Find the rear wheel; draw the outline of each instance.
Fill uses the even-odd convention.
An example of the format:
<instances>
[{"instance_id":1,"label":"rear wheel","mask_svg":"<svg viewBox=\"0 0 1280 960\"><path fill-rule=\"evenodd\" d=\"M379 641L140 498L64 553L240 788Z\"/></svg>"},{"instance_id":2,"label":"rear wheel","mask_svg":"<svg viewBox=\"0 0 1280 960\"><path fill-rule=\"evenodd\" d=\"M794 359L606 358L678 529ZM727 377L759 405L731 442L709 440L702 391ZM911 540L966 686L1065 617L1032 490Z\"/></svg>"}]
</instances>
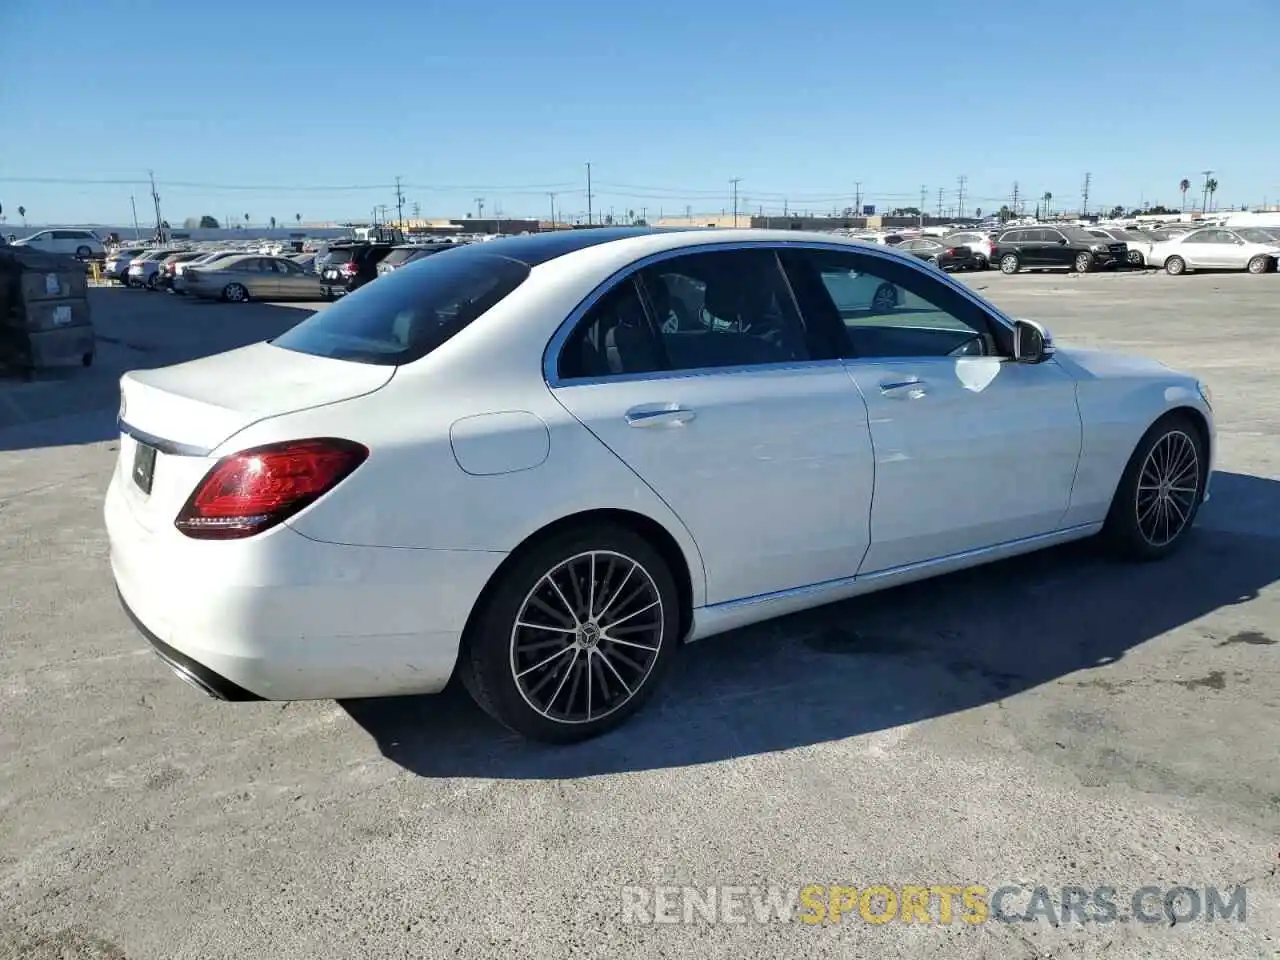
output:
<instances>
[{"instance_id":1,"label":"rear wheel","mask_svg":"<svg viewBox=\"0 0 1280 960\"><path fill-rule=\"evenodd\" d=\"M1167 556L1180 546L1194 521L1202 501L1208 466L1207 451L1199 430L1187 414L1175 413L1163 418L1150 428L1136 447L1121 478L1103 529L1103 540L1113 552L1128 559L1153 560Z\"/></svg>"},{"instance_id":2,"label":"rear wheel","mask_svg":"<svg viewBox=\"0 0 1280 960\"><path fill-rule=\"evenodd\" d=\"M148 276L145 281L145 288L150 291L154 291L156 289L157 275L153 273Z\"/></svg>"},{"instance_id":3,"label":"rear wheel","mask_svg":"<svg viewBox=\"0 0 1280 960\"><path fill-rule=\"evenodd\" d=\"M517 554L482 600L459 657L459 677L478 704L503 725L531 739L563 743L587 739L615 727L641 706L657 685L679 641L679 601L673 575L659 552L641 536L626 528L606 524L573 529L552 536Z\"/></svg>"},{"instance_id":4,"label":"rear wheel","mask_svg":"<svg viewBox=\"0 0 1280 960\"><path fill-rule=\"evenodd\" d=\"M77 247L75 255L77 259L84 260L88 260L91 255L91 251L89 247L84 245Z\"/></svg>"},{"instance_id":5,"label":"rear wheel","mask_svg":"<svg viewBox=\"0 0 1280 960\"><path fill-rule=\"evenodd\" d=\"M242 284L236 283L230 283L223 289L223 298L230 302L246 302L249 298L247 289Z\"/></svg>"},{"instance_id":6,"label":"rear wheel","mask_svg":"<svg viewBox=\"0 0 1280 960\"><path fill-rule=\"evenodd\" d=\"M1268 271L1271 265L1271 258L1264 255L1259 255L1250 259L1247 265L1248 272L1252 274L1262 274Z\"/></svg>"},{"instance_id":7,"label":"rear wheel","mask_svg":"<svg viewBox=\"0 0 1280 960\"><path fill-rule=\"evenodd\" d=\"M878 285L872 300L872 308L882 312L891 310L897 305L898 299L897 289L893 284L886 282Z\"/></svg>"},{"instance_id":8,"label":"rear wheel","mask_svg":"<svg viewBox=\"0 0 1280 960\"><path fill-rule=\"evenodd\" d=\"M1016 254L1008 253L1001 256L999 263L1001 272L1008 275L1016 274L1020 269L1020 261Z\"/></svg>"},{"instance_id":9,"label":"rear wheel","mask_svg":"<svg viewBox=\"0 0 1280 960\"><path fill-rule=\"evenodd\" d=\"M1086 273L1090 272L1094 264L1094 260L1092 254L1085 252L1081 252L1074 258L1074 268L1077 273Z\"/></svg>"},{"instance_id":10,"label":"rear wheel","mask_svg":"<svg viewBox=\"0 0 1280 960\"><path fill-rule=\"evenodd\" d=\"M1145 265L1145 261L1142 252L1135 250L1130 250L1127 254L1127 260L1129 264L1134 267L1141 267Z\"/></svg>"},{"instance_id":11,"label":"rear wheel","mask_svg":"<svg viewBox=\"0 0 1280 960\"><path fill-rule=\"evenodd\" d=\"M1186 270L1186 265L1184 260L1178 256L1170 256L1165 263L1165 270L1168 275L1175 276L1182 275Z\"/></svg>"}]
</instances>

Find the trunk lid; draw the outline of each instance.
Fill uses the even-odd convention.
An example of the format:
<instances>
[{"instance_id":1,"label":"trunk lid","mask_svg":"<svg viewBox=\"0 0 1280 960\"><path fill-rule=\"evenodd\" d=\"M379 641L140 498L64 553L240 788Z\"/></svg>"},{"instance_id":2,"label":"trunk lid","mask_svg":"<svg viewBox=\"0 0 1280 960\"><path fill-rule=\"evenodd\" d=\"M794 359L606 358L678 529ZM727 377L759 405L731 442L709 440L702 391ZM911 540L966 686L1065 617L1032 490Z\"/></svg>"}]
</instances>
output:
<instances>
[{"instance_id":1,"label":"trunk lid","mask_svg":"<svg viewBox=\"0 0 1280 960\"><path fill-rule=\"evenodd\" d=\"M267 418L353 398L376 391L392 379L396 367L356 363L310 355L259 343L202 359L156 369L132 371L121 377L121 436L115 479L132 514L149 531L171 524L192 492L219 457L217 448L249 425Z\"/></svg>"},{"instance_id":2,"label":"trunk lid","mask_svg":"<svg viewBox=\"0 0 1280 960\"><path fill-rule=\"evenodd\" d=\"M172 366L127 372L121 379L122 420L136 430L173 445L193 450L211 451L249 425L266 418L369 394L385 385L394 374L394 367L355 363L300 353L263 342Z\"/></svg>"}]
</instances>

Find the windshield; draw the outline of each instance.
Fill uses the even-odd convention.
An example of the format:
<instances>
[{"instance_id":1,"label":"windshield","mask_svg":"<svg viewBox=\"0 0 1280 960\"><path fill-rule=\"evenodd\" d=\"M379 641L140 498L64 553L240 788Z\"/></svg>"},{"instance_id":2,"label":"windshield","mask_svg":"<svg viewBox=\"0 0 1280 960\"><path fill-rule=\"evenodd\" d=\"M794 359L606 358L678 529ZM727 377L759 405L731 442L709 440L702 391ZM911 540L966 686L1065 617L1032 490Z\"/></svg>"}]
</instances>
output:
<instances>
[{"instance_id":1,"label":"windshield","mask_svg":"<svg viewBox=\"0 0 1280 960\"><path fill-rule=\"evenodd\" d=\"M497 255L456 252L418 260L352 293L327 310L315 314L270 342L274 345L306 354L373 364L399 365L415 361L437 348L508 295L528 277L529 266Z\"/></svg>"},{"instance_id":2,"label":"windshield","mask_svg":"<svg viewBox=\"0 0 1280 960\"><path fill-rule=\"evenodd\" d=\"M396 266L403 263L411 258L417 253L417 248L395 248L383 258L382 263L391 266Z\"/></svg>"}]
</instances>

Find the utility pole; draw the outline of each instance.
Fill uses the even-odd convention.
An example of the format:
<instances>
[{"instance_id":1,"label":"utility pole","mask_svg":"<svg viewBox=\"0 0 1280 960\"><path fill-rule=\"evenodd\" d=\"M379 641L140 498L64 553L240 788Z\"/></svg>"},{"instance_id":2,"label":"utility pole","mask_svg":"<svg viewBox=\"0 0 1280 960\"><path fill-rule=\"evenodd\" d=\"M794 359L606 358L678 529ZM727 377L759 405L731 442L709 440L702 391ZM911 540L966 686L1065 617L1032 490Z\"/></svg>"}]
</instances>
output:
<instances>
[{"instance_id":1,"label":"utility pole","mask_svg":"<svg viewBox=\"0 0 1280 960\"><path fill-rule=\"evenodd\" d=\"M165 239L163 233L162 223L163 223L160 207L160 198L156 189L153 170L148 171L155 214L157 239L163 243Z\"/></svg>"},{"instance_id":2,"label":"utility pole","mask_svg":"<svg viewBox=\"0 0 1280 960\"><path fill-rule=\"evenodd\" d=\"M474 199L477 206L477 220L483 219L483 210L485 201L483 197L478 197Z\"/></svg>"},{"instance_id":3,"label":"utility pole","mask_svg":"<svg viewBox=\"0 0 1280 960\"><path fill-rule=\"evenodd\" d=\"M1209 180L1214 171L1210 170L1206 170L1202 172L1204 179L1204 183L1202 203L1202 216L1205 215L1207 206L1208 188Z\"/></svg>"},{"instance_id":4,"label":"utility pole","mask_svg":"<svg viewBox=\"0 0 1280 960\"><path fill-rule=\"evenodd\" d=\"M862 206L861 181L855 181L855 199L854 212L855 216L861 215Z\"/></svg>"},{"instance_id":5,"label":"utility pole","mask_svg":"<svg viewBox=\"0 0 1280 960\"><path fill-rule=\"evenodd\" d=\"M731 186L732 194L733 224L735 228L738 226L738 185L741 178L733 178L729 181Z\"/></svg>"},{"instance_id":6,"label":"utility pole","mask_svg":"<svg viewBox=\"0 0 1280 960\"><path fill-rule=\"evenodd\" d=\"M556 230L556 212L555 201L557 196L556 192L548 192L547 196L549 197L551 208L551 229Z\"/></svg>"},{"instance_id":7,"label":"utility pole","mask_svg":"<svg viewBox=\"0 0 1280 960\"><path fill-rule=\"evenodd\" d=\"M944 189L940 187L938 191L938 201L937 214L940 221L943 217L943 205Z\"/></svg>"},{"instance_id":8,"label":"utility pole","mask_svg":"<svg viewBox=\"0 0 1280 960\"><path fill-rule=\"evenodd\" d=\"M134 196L131 194L130 199L134 225L135 229L135 240L140 240L140 231L137 216L136 205Z\"/></svg>"},{"instance_id":9,"label":"utility pole","mask_svg":"<svg viewBox=\"0 0 1280 960\"><path fill-rule=\"evenodd\" d=\"M592 225L593 219L593 202L592 183L591 162L586 162L587 198L587 208L588 226Z\"/></svg>"},{"instance_id":10,"label":"utility pole","mask_svg":"<svg viewBox=\"0 0 1280 960\"><path fill-rule=\"evenodd\" d=\"M957 215L958 219L964 219L964 207L965 189L967 181L967 175L961 175L958 179L958 211Z\"/></svg>"},{"instance_id":11,"label":"utility pole","mask_svg":"<svg viewBox=\"0 0 1280 960\"><path fill-rule=\"evenodd\" d=\"M686 219L687 221L692 222L692 214L691 205L686 205L685 209Z\"/></svg>"},{"instance_id":12,"label":"utility pole","mask_svg":"<svg viewBox=\"0 0 1280 960\"><path fill-rule=\"evenodd\" d=\"M921 190L919 212L919 225L922 229L924 225L924 212L927 201L927 189L926 185L922 185Z\"/></svg>"},{"instance_id":13,"label":"utility pole","mask_svg":"<svg viewBox=\"0 0 1280 960\"><path fill-rule=\"evenodd\" d=\"M1085 176L1082 193L1082 219L1087 217L1091 180L1091 173L1087 172Z\"/></svg>"},{"instance_id":14,"label":"utility pole","mask_svg":"<svg viewBox=\"0 0 1280 960\"><path fill-rule=\"evenodd\" d=\"M420 209L420 203L416 201L412 205L412 210L414 219L417 220L421 218Z\"/></svg>"},{"instance_id":15,"label":"utility pole","mask_svg":"<svg viewBox=\"0 0 1280 960\"><path fill-rule=\"evenodd\" d=\"M1012 204L1012 213L1014 218L1018 218L1019 214L1019 184L1016 180L1013 185Z\"/></svg>"},{"instance_id":16,"label":"utility pole","mask_svg":"<svg viewBox=\"0 0 1280 960\"><path fill-rule=\"evenodd\" d=\"M401 186L401 176L395 177L396 185L397 215L397 224L400 229L404 228L403 206L404 198Z\"/></svg>"}]
</instances>

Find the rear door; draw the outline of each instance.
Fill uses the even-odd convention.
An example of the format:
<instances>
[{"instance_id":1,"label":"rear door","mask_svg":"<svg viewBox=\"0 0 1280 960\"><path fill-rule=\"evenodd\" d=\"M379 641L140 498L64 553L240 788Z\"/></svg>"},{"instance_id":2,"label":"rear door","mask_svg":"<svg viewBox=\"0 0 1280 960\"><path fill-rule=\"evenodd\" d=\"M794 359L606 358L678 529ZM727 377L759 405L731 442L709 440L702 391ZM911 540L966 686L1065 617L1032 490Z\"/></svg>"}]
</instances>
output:
<instances>
[{"instance_id":1,"label":"rear door","mask_svg":"<svg viewBox=\"0 0 1280 960\"><path fill-rule=\"evenodd\" d=\"M687 525L704 559L708 603L722 603L853 576L866 550L873 470L866 409L824 334L804 327L773 250L763 245L749 249L701 251L672 256L619 281L584 312L561 351L552 390L558 401L655 491Z\"/></svg>"}]
</instances>

